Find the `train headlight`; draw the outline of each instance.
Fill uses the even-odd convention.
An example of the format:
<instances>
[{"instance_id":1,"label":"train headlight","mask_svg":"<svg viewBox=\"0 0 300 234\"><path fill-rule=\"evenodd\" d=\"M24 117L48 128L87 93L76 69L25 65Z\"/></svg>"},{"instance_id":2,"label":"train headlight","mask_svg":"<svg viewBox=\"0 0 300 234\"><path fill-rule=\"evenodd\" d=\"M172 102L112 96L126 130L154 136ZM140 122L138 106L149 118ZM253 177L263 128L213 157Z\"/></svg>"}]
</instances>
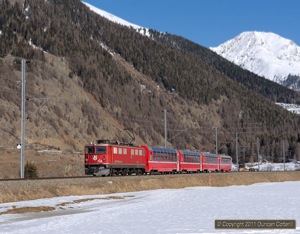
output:
<instances>
[{"instance_id":1,"label":"train headlight","mask_svg":"<svg viewBox=\"0 0 300 234\"><path fill-rule=\"evenodd\" d=\"M95 161L97 160L97 156L95 154L93 157L94 162Z\"/></svg>"}]
</instances>

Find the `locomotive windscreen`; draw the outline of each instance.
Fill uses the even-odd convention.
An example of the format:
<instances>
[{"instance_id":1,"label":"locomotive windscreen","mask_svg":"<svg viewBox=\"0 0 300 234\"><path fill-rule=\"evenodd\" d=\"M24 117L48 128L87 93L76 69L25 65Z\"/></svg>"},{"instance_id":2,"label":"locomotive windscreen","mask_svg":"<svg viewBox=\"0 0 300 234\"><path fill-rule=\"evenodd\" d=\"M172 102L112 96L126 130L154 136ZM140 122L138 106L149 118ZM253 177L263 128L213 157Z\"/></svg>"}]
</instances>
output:
<instances>
[{"instance_id":1,"label":"locomotive windscreen","mask_svg":"<svg viewBox=\"0 0 300 234\"><path fill-rule=\"evenodd\" d=\"M96 149L96 154L106 154L106 146L97 146Z\"/></svg>"},{"instance_id":2,"label":"locomotive windscreen","mask_svg":"<svg viewBox=\"0 0 300 234\"><path fill-rule=\"evenodd\" d=\"M95 152L95 147L94 146L90 146L85 148L85 153L88 154L94 154Z\"/></svg>"},{"instance_id":3,"label":"locomotive windscreen","mask_svg":"<svg viewBox=\"0 0 300 234\"><path fill-rule=\"evenodd\" d=\"M106 154L106 146L89 146L85 148L85 153L88 154Z\"/></svg>"}]
</instances>

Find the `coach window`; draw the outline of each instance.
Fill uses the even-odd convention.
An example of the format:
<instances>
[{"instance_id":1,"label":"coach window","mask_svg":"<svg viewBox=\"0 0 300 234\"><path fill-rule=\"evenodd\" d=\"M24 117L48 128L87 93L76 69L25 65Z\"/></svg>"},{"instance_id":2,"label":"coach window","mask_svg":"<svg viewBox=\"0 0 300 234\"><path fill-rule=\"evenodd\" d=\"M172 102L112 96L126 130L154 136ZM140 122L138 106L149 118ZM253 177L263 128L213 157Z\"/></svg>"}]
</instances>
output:
<instances>
[{"instance_id":1,"label":"coach window","mask_svg":"<svg viewBox=\"0 0 300 234\"><path fill-rule=\"evenodd\" d=\"M127 149L125 147L123 150L123 154L127 154Z\"/></svg>"},{"instance_id":2,"label":"coach window","mask_svg":"<svg viewBox=\"0 0 300 234\"><path fill-rule=\"evenodd\" d=\"M118 154L122 154L122 148L119 148L118 150Z\"/></svg>"},{"instance_id":3,"label":"coach window","mask_svg":"<svg viewBox=\"0 0 300 234\"><path fill-rule=\"evenodd\" d=\"M116 154L117 154L117 148L115 146L113 149L113 153Z\"/></svg>"},{"instance_id":4,"label":"coach window","mask_svg":"<svg viewBox=\"0 0 300 234\"><path fill-rule=\"evenodd\" d=\"M156 159L157 161L161 161L161 153L160 152L156 152Z\"/></svg>"},{"instance_id":5,"label":"coach window","mask_svg":"<svg viewBox=\"0 0 300 234\"><path fill-rule=\"evenodd\" d=\"M216 157L214 157L214 164L218 164L218 158Z\"/></svg>"}]
</instances>

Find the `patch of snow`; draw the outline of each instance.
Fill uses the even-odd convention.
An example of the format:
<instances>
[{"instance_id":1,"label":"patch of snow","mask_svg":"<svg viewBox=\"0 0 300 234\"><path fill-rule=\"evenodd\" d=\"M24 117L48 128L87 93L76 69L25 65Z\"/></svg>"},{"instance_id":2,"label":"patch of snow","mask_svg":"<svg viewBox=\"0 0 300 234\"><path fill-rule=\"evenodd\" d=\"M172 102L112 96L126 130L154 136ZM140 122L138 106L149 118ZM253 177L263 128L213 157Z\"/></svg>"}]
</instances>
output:
<instances>
[{"instance_id":1,"label":"patch of snow","mask_svg":"<svg viewBox=\"0 0 300 234\"><path fill-rule=\"evenodd\" d=\"M275 103L278 105L289 111L294 113L300 115L300 105L294 104L279 103Z\"/></svg>"},{"instance_id":2,"label":"patch of snow","mask_svg":"<svg viewBox=\"0 0 300 234\"><path fill-rule=\"evenodd\" d=\"M246 168L251 169L251 168L257 170L259 169L259 171L291 171L300 170L300 164L296 162L278 163L265 162L261 163L258 166L257 162L255 163L246 163L245 166Z\"/></svg>"},{"instance_id":3,"label":"patch of snow","mask_svg":"<svg viewBox=\"0 0 300 234\"><path fill-rule=\"evenodd\" d=\"M62 153L62 151L60 150L40 150L37 152L42 153L49 153L49 154L53 153L57 154L58 153Z\"/></svg>"},{"instance_id":4,"label":"patch of snow","mask_svg":"<svg viewBox=\"0 0 300 234\"><path fill-rule=\"evenodd\" d=\"M141 34L149 37L150 36L149 29L131 23L116 16L112 14L100 9L95 7L88 3L84 2L81 2L84 4L91 10L97 14L115 23L129 27L134 29Z\"/></svg>"}]
</instances>

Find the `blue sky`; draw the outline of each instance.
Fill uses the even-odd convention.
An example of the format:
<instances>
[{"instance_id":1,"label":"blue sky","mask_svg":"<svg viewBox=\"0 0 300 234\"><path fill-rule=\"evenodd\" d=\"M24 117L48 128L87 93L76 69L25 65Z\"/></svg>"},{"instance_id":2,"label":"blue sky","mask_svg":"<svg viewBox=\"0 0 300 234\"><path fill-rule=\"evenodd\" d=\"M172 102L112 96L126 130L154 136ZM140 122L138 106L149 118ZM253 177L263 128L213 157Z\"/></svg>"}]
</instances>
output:
<instances>
[{"instance_id":1,"label":"blue sky","mask_svg":"<svg viewBox=\"0 0 300 234\"><path fill-rule=\"evenodd\" d=\"M85 0L85 2L119 17L129 22L140 26L157 30L163 32L179 35L206 47L214 47L226 41L235 37L242 32L247 31L259 31L272 32L284 37L292 40L300 47L300 0L143 0Z\"/></svg>"}]
</instances>

